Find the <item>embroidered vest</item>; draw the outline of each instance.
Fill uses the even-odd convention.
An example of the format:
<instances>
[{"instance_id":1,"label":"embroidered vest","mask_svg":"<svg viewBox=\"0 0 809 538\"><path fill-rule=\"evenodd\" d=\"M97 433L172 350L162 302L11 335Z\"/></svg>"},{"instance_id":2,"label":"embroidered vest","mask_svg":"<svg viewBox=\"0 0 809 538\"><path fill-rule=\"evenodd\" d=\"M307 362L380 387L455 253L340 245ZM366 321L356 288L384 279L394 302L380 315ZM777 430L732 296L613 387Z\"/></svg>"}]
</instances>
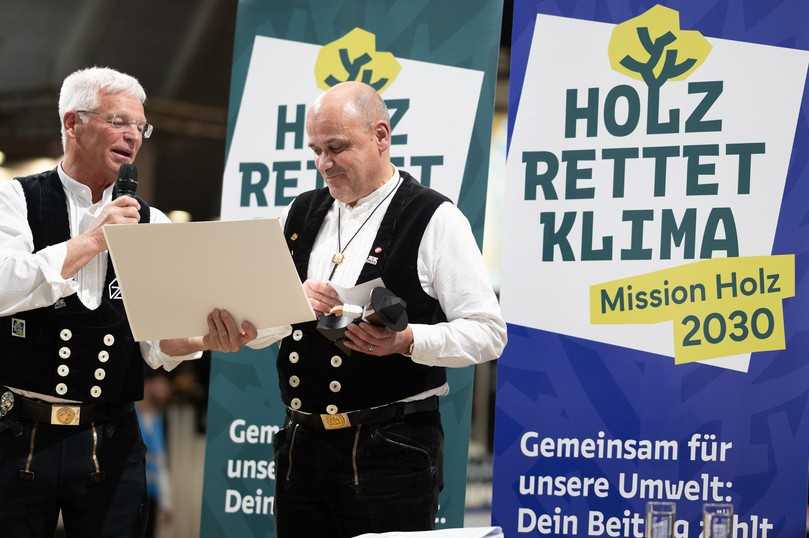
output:
<instances>
[{"instance_id":1,"label":"embroidered vest","mask_svg":"<svg viewBox=\"0 0 809 538\"><path fill-rule=\"evenodd\" d=\"M87 309L75 294L59 300L54 304L0 318L0 384L76 401L122 403L139 400L143 397L143 373L144 363L139 347L132 336L112 263L108 260L104 289L99 307L94 310ZM52 170L44 173L17 179L22 186L26 200L29 224L33 234L34 252L70 239L67 201L63 186L56 171ZM149 206L139 197L140 209L140 222L149 222L150 214Z\"/></svg>"},{"instance_id":2,"label":"embroidered vest","mask_svg":"<svg viewBox=\"0 0 809 538\"><path fill-rule=\"evenodd\" d=\"M316 322L293 325L293 334L282 341L277 361L282 400L291 408L314 413L334 413L367 408L393 402L442 385L446 382L445 368L415 364L410 358L398 354L379 357L359 353L345 354L316 331ZM435 191L422 186L406 172L401 172L403 181L392 198L368 255L376 258L376 264L366 262L357 280L359 284L381 277L389 289L406 301L409 323L434 324L447 320L437 300L426 294L420 284L417 268L418 250L424 232L436 209L448 199ZM315 239L327 213L334 202L327 188L303 193L294 201L285 224L285 237L301 280L306 280L309 258Z\"/></svg>"}]
</instances>

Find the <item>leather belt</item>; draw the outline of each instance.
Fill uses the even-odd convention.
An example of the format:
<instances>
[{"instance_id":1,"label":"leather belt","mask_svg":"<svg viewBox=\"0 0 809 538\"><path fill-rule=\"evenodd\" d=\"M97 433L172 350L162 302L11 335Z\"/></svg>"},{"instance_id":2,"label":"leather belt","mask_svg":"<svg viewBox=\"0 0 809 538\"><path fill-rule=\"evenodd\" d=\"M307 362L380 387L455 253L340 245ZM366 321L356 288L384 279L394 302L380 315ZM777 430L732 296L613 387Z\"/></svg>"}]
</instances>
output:
<instances>
[{"instance_id":1,"label":"leather belt","mask_svg":"<svg viewBox=\"0 0 809 538\"><path fill-rule=\"evenodd\" d=\"M292 423L299 424L312 429L323 431L348 428L362 424L378 423L398 419L411 414L438 410L438 396L431 396L425 399L407 402L397 402L377 407L334 414L308 414L288 408L287 415Z\"/></svg>"},{"instance_id":2,"label":"leather belt","mask_svg":"<svg viewBox=\"0 0 809 538\"><path fill-rule=\"evenodd\" d=\"M93 423L100 424L120 416L128 412L134 411L134 404L130 402L123 404L95 403L51 403L26 397L2 387L0 391L0 399L2 403L0 407L0 417L4 416L21 421L62 426L81 426Z\"/></svg>"}]
</instances>

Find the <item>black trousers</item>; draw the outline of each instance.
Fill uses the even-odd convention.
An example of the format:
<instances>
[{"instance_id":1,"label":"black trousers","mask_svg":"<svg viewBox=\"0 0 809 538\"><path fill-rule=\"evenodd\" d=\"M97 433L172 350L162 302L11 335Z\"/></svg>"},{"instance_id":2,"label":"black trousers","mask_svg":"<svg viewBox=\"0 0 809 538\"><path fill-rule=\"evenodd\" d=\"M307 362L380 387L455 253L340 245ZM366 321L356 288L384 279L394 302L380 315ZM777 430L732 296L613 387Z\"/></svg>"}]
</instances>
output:
<instances>
[{"instance_id":1,"label":"black trousers","mask_svg":"<svg viewBox=\"0 0 809 538\"><path fill-rule=\"evenodd\" d=\"M438 411L411 414L393 422L358 426L341 430L320 431L289 423L273 438L276 467L276 492L275 497L277 538L300 538L304 537L347 538L369 532L430 530L434 528L439 494L442 487L443 435Z\"/></svg>"},{"instance_id":2,"label":"black trousers","mask_svg":"<svg viewBox=\"0 0 809 538\"><path fill-rule=\"evenodd\" d=\"M94 435L92 426L56 426L18 422L8 416L0 420L0 534L5 538L53 538L60 509L68 538L142 538L145 532L146 514L145 450L135 413L131 411L104 424L95 425L96 462L93 458ZM24 474L27 468L32 474Z\"/></svg>"}]
</instances>

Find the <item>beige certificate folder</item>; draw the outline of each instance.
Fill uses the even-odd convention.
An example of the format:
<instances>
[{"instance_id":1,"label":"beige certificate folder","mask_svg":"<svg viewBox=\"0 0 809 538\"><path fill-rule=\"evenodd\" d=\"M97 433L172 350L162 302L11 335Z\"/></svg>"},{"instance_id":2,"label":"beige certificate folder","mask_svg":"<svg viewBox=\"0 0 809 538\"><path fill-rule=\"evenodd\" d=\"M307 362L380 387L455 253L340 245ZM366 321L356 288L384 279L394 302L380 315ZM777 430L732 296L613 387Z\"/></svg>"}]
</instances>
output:
<instances>
[{"instance_id":1,"label":"beige certificate folder","mask_svg":"<svg viewBox=\"0 0 809 538\"><path fill-rule=\"evenodd\" d=\"M315 316L304 293L284 238L278 218L252 220L161 224L106 225L104 231L133 335L137 341L197 336L208 333L207 316L213 308L224 308L231 312L239 325L242 320L250 320L259 329L313 320Z\"/></svg>"}]
</instances>

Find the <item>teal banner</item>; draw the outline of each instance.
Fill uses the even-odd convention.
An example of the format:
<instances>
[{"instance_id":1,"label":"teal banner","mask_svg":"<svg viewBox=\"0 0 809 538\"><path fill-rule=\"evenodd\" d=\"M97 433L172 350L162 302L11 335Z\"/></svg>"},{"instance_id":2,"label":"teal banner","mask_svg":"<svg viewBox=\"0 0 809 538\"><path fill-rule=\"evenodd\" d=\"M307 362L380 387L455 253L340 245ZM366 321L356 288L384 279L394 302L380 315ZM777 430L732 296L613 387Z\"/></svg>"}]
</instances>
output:
<instances>
[{"instance_id":1,"label":"teal banner","mask_svg":"<svg viewBox=\"0 0 809 538\"><path fill-rule=\"evenodd\" d=\"M221 214L223 220L278 216L298 194L323 185L307 145L304 124L307 106L323 91L344 80L362 80L378 90L391 111L393 163L453 200L468 218L479 245L482 241L488 165L503 0L428 1L360 0L325 2L313 0L279 0L274 2L240 1L237 15ZM259 351L246 350L236 354L214 354L211 373L201 531L202 538L275 536L273 516L275 472L272 456L273 436L283 424L285 410L279 397L274 347ZM441 410L446 439L444 480L436 527L463 527L467 454L472 397L473 369L449 370L450 395L442 399Z\"/></svg>"}]
</instances>

